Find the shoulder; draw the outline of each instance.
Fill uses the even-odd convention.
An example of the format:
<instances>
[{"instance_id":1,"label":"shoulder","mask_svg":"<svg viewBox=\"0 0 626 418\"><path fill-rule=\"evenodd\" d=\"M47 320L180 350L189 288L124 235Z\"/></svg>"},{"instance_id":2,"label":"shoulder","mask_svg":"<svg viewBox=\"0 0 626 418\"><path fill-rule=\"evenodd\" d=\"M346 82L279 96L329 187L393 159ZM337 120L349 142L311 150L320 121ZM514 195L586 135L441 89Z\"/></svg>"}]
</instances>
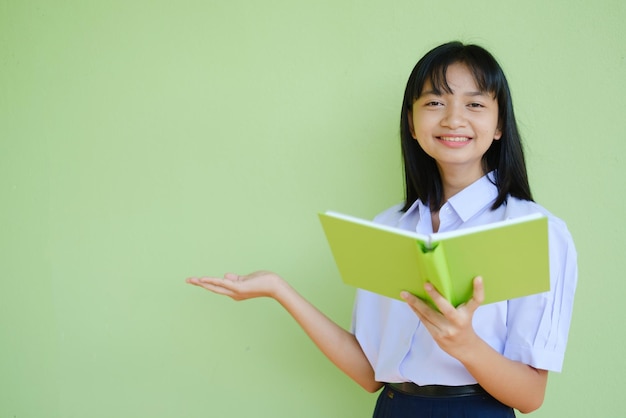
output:
<instances>
[{"instance_id":1,"label":"shoulder","mask_svg":"<svg viewBox=\"0 0 626 418\"><path fill-rule=\"evenodd\" d=\"M538 203L509 196L506 202L506 218L514 218L535 213L540 213L546 216L550 222L560 226L566 228L565 222L547 209Z\"/></svg>"},{"instance_id":2,"label":"shoulder","mask_svg":"<svg viewBox=\"0 0 626 418\"><path fill-rule=\"evenodd\" d=\"M399 203L387 209L375 216L373 222L386 225L393 225L397 224L400 219L404 214L404 212L402 212L403 204Z\"/></svg>"},{"instance_id":3,"label":"shoulder","mask_svg":"<svg viewBox=\"0 0 626 418\"><path fill-rule=\"evenodd\" d=\"M548 218L549 230L551 240L560 242L559 244L573 247L573 239L569 230L565 222L560 218L556 216L551 212L536 202L524 200L509 196L506 202L506 218L510 219L535 213L540 213L544 215Z\"/></svg>"}]
</instances>

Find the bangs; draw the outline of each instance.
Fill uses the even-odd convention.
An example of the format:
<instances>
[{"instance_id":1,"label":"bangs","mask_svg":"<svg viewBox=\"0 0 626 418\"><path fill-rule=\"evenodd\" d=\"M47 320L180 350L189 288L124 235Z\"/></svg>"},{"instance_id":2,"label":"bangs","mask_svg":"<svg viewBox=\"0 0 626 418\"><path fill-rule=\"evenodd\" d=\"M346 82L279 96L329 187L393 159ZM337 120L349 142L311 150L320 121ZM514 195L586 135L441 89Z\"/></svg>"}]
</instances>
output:
<instances>
[{"instance_id":1,"label":"bangs","mask_svg":"<svg viewBox=\"0 0 626 418\"><path fill-rule=\"evenodd\" d=\"M484 70L476 66L472 66L465 62L459 61L448 64L439 66L438 68L434 68L425 81L429 81L434 92L439 95L443 93L451 94L453 92L447 82L447 78L446 76L448 67L453 64L460 64L466 67L471 73L478 88L481 93L487 93L496 96L498 89L497 84L493 78L494 77L488 77ZM423 90L423 83L420 89ZM419 93L421 96L421 91Z\"/></svg>"},{"instance_id":2,"label":"bangs","mask_svg":"<svg viewBox=\"0 0 626 418\"><path fill-rule=\"evenodd\" d=\"M481 93L491 94L495 98L500 98L502 93L506 88L506 80L500 67L491 54L480 48L475 48L471 44L456 48L450 48L442 54L434 54L426 59L417 67L411 96L414 102L421 96L425 83L429 82L435 94L452 93L452 89L448 85L446 77L447 69L454 64L464 65L471 73L475 82Z\"/></svg>"}]
</instances>

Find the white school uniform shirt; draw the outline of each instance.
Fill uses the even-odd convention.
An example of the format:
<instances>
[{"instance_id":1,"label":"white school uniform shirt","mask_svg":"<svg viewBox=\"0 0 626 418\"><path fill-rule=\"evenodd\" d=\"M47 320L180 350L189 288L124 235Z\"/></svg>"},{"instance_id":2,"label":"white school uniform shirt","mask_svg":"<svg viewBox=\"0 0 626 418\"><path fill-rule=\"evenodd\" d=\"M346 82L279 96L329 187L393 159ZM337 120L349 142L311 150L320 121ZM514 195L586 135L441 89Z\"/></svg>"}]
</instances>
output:
<instances>
[{"instance_id":1,"label":"white school uniform shirt","mask_svg":"<svg viewBox=\"0 0 626 418\"><path fill-rule=\"evenodd\" d=\"M570 324L577 277L576 251L570 234L565 223L534 202L509 197L497 210L490 210L497 196L497 188L491 181L495 173L490 173L452 197L443 205L439 212L440 222L439 233L485 224L539 212L548 216L551 291L544 293L481 306L474 312L473 323L476 333L494 349L508 358L537 368L561 372ZM358 289L353 313L352 330L374 370L376 380L382 382L413 382L420 385L438 384L452 386L472 384L477 382L460 362L443 351L437 344L415 314L405 302ZM394 206L376 217L375 222L424 234L432 233L431 215L427 206L418 200L404 213L400 211L402 205Z\"/></svg>"}]
</instances>

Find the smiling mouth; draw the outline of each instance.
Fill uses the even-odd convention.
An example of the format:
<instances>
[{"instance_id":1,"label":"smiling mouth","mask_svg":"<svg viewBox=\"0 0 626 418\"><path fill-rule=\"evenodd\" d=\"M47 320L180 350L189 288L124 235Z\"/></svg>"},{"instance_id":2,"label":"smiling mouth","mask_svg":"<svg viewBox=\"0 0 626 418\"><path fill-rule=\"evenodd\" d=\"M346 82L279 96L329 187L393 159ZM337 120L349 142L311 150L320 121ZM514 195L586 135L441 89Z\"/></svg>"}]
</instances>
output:
<instances>
[{"instance_id":1,"label":"smiling mouth","mask_svg":"<svg viewBox=\"0 0 626 418\"><path fill-rule=\"evenodd\" d=\"M471 138L467 137L453 137L445 136L442 136L438 137L439 140L451 142L465 142L471 140Z\"/></svg>"}]
</instances>

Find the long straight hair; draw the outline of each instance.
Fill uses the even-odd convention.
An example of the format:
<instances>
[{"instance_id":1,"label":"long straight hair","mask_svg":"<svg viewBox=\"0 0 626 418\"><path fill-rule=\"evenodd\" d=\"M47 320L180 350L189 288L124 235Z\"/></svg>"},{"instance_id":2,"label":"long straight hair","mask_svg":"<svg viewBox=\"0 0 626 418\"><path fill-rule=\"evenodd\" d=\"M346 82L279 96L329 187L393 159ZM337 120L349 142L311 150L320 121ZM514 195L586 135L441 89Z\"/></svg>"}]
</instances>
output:
<instances>
[{"instance_id":1,"label":"long straight hair","mask_svg":"<svg viewBox=\"0 0 626 418\"><path fill-rule=\"evenodd\" d=\"M491 209L495 209L505 203L508 195L523 199L533 201L528 180L521 139L515 118L509 86L503 71L493 56L482 47L475 45L465 45L459 42L451 42L438 46L430 51L417 63L409 77L405 91L401 114L401 145L404 164L406 195L405 205L402 210L406 211L418 199L429 205L431 211L438 211L443 204L443 188L440 173L435 160L427 154L413 137L409 125L409 117L414 103L421 95L425 82L429 81L433 88L438 91L452 92L446 80L446 71L450 65L458 63L465 65L473 75L475 81L480 90L492 94L498 104L498 122L502 135L499 141L494 141L482 158L483 172L496 170L495 183L499 193Z\"/></svg>"}]
</instances>

